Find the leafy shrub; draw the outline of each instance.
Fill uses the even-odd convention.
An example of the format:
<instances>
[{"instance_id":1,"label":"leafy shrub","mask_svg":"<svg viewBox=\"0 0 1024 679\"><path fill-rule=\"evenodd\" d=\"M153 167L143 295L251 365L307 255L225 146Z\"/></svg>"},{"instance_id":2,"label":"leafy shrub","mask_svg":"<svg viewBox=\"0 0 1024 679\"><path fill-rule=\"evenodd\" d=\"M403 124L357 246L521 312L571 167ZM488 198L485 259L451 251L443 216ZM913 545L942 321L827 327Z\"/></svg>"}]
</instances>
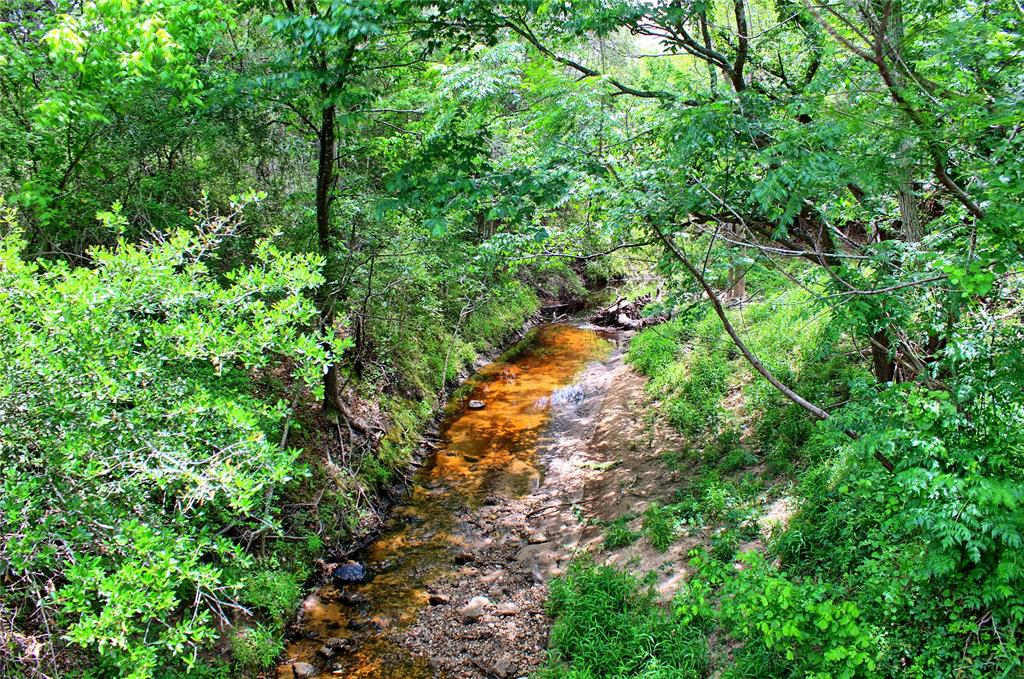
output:
<instances>
[{"instance_id":1,"label":"leafy shrub","mask_svg":"<svg viewBox=\"0 0 1024 679\"><path fill-rule=\"evenodd\" d=\"M719 532L712 537L710 544L710 552L711 556L720 561L732 561L737 549L739 545L739 532L733 528L728 528Z\"/></svg>"},{"instance_id":2,"label":"leafy shrub","mask_svg":"<svg viewBox=\"0 0 1024 679\"><path fill-rule=\"evenodd\" d=\"M863 623L861 609L853 602L837 597L829 586L814 582L800 583L774 571L761 555L748 551L740 557L745 567L737 572L731 565L707 561L698 555L694 561L697 581L680 591L674 604L679 615L702 618L706 626L711 619L742 646L734 652L735 665L726 672L726 676L861 677L875 676L879 644L879 632Z\"/></svg>"},{"instance_id":3,"label":"leafy shrub","mask_svg":"<svg viewBox=\"0 0 1024 679\"><path fill-rule=\"evenodd\" d=\"M641 676L653 679L681 679L703 677L707 666L707 643L699 630L686 628L675 623L667 610L656 603L652 591L643 589L633 576L610 567L579 561L572 564L566 573L551 582L548 610L556 619L551 631L548 664L538 675L546 679L569 677L576 679L596 679L604 677Z\"/></svg>"},{"instance_id":4,"label":"leafy shrub","mask_svg":"<svg viewBox=\"0 0 1024 679\"><path fill-rule=\"evenodd\" d=\"M0 423L0 557L17 583L7 592L36 598L47 580L58 587L42 606L58 606L70 641L94 652L107 675L146 679L160 667L188 667L197 648L209 644L218 634L213 614L236 595L241 584L227 566L247 564L243 548L229 537L229 525L257 528L276 523L265 500L302 471L295 450L282 450L277 443L286 405L263 402L248 392L247 372L267 365L275 353L293 358L299 376L316 387L328 354L316 337L303 332L316 310L303 293L322 282L316 257L281 253L267 242L256 247L256 265L214 276L204 260L233 229L234 220L213 218L155 243L92 251L93 268L73 268L64 263L21 259L22 243L8 214L0 244Z\"/></svg>"}]
</instances>

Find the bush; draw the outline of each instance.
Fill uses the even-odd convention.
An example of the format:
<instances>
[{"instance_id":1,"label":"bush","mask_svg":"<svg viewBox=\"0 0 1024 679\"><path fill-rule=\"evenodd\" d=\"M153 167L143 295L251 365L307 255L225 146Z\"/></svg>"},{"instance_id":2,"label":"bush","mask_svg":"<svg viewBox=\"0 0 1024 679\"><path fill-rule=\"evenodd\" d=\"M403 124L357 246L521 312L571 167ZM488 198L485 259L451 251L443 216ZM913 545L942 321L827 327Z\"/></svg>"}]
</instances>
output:
<instances>
[{"instance_id":1,"label":"bush","mask_svg":"<svg viewBox=\"0 0 1024 679\"><path fill-rule=\"evenodd\" d=\"M643 533L657 550L666 551L675 539L677 532L677 522L671 510L655 503L650 505L644 512L642 520L642 527Z\"/></svg>"},{"instance_id":2,"label":"bush","mask_svg":"<svg viewBox=\"0 0 1024 679\"><path fill-rule=\"evenodd\" d=\"M606 526L604 534L604 545L605 549L617 549L632 544L643 534L632 530L627 525L631 517L625 516L621 516Z\"/></svg>"},{"instance_id":3,"label":"bush","mask_svg":"<svg viewBox=\"0 0 1024 679\"><path fill-rule=\"evenodd\" d=\"M0 241L0 441L0 556L12 584L4 596L29 597L66 625L66 639L94 653L106 675L148 679L160 668L188 668L199 648L209 645L219 633L213 614L237 595L240 586L234 566L247 564L243 546L228 536L276 522L265 499L303 472L295 450L282 450L277 443L286 405L259 400L249 392L249 372L267 365L275 354L291 357L300 377L317 386L327 354L315 336L302 334L316 310L302 292L320 283L320 262L313 256L283 254L266 242L256 248L256 265L214 276L202 260L232 228L231 220L213 219L152 244L92 251L93 268L74 268L60 262L26 261L20 255L23 245L9 218ZM47 581L57 586L51 597L39 598Z\"/></svg>"},{"instance_id":4,"label":"bush","mask_svg":"<svg viewBox=\"0 0 1024 679\"><path fill-rule=\"evenodd\" d=\"M712 537L710 545L710 552L711 556L720 561L727 562L733 560L739 545L739 532L733 528L728 528L719 532Z\"/></svg>"}]
</instances>

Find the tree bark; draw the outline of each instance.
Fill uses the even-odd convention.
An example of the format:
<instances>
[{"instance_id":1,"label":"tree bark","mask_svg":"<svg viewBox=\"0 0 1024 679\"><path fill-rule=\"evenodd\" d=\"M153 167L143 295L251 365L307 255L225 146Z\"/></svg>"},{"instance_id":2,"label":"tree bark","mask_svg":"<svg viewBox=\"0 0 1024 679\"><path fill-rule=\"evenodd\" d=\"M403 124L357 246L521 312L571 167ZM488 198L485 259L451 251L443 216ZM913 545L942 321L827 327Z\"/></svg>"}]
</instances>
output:
<instances>
[{"instance_id":1,"label":"tree bark","mask_svg":"<svg viewBox=\"0 0 1024 679\"><path fill-rule=\"evenodd\" d=\"M335 173L334 162L336 150L336 136L335 125L336 109L334 105L328 105L323 108L318 136L318 162L315 203L318 241L319 250L324 259L324 275L325 281L318 294L321 326L325 334L333 327L335 316L335 306L333 296L330 291L332 252L330 234L330 211L331 193ZM327 412L344 412L340 402L338 369L336 362L332 361L327 367L323 379L324 390L323 409Z\"/></svg>"},{"instance_id":2,"label":"tree bark","mask_svg":"<svg viewBox=\"0 0 1024 679\"><path fill-rule=\"evenodd\" d=\"M880 383L884 383L892 381L895 375L895 365L890 356L890 345L888 337L884 331L878 331L871 335L871 351L874 370L876 378Z\"/></svg>"}]
</instances>

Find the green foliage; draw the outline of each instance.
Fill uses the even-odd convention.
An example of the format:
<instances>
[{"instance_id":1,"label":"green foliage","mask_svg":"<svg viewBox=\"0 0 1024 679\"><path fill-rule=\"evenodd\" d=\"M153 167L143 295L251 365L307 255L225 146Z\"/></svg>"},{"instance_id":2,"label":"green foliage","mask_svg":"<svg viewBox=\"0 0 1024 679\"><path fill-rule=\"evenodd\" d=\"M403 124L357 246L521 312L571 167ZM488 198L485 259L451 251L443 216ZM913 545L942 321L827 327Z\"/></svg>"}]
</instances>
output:
<instances>
[{"instance_id":1,"label":"green foliage","mask_svg":"<svg viewBox=\"0 0 1024 679\"><path fill-rule=\"evenodd\" d=\"M266 669L272 666L284 650L284 641L275 629L261 625L256 625L241 628L235 632L231 638L231 649L236 662L241 669L249 671Z\"/></svg>"},{"instance_id":2,"label":"green foliage","mask_svg":"<svg viewBox=\"0 0 1024 679\"><path fill-rule=\"evenodd\" d=\"M642 530L644 535L657 550L666 551L675 539L677 534L676 520L671 510L656 503L652 503L643 513L642 522Z\"/></svg>"},{"instance_id":3,"label":"green foliage","mask_svg":"<svg viewBox=\"0 0 1024 679\"><path fill-rule=\"evenodd\" d=\"M77 254L84 254L82 244L113 243L119 234L98 227L92 216L125 196L118 171L124 171L152 196L185 192L193 202L200 196L169 168L160 181L146 175L144 166L155 148L173 158L175 143L167 132L184 128L179 122L201 105L205 87L194 53L212 50L234 20L234 5L217 0L141 0L129 3L107 0L83 3L60 1L43 6L33 2L14 0L0 17L5 29L0 34L0 60L7 97L0 106L0 161L4 176L15 178L14 186L0 180L0 190L22 208L25 218L42 233ZM134 140L135 149L148 159L126 158L119 152L132 142L123 137L126 119L163 139ZM149 128L135 116L142 111L159 118L162 124ZM185 205L177 204L174 219L178 227L186 224Z\"/></svg>"},{"instance_id":4,"label":"green foliage","mask_svg":"<svg viewBox=\"0 0 1024 679\"><path fill-rule=\"evenodd\" d=\"M715 314L708 312L698 320L682 319L650 328L638 334L631 344L627 360L639 370L653 378L648 388L651 393L664 400L666 412L671 423L682 431L691 434L701 434L715 427L723 416L721 400L727 390L730 368ZM692 342L688 350L681 348Z\"/></svg>"},{"instance_id":5,"label":"green foliage","mask_svg":"<svg viewBox=\"0 0 1024 679\"><path fill-rule=\"evenodd\" d=\"M44 605L58 607L72 642L96 652L104 665L122 676L149 677L167 661L190 665L194 648L207 645L216 635L213 613L221 599L232 599L240 585L223 568L246 559L241 547L227 533L229 526L276 522L265 499L302 471L296 464L297 451L282 449L274 442L286 407L260 401L247 392L245 372L265 367L274 355L294 359L296 375L315 384L329 349L301 331L314 312L303 291L319 284L319 264L314 257L282 253L267 242L258 246L255 267L232 270L219 280L208 271L207 260L234 227L232 219L214 219L155 243L92 252L94 268L74 268L59 262L25 262L20 255L23 245L8 213L0 248L0 284L8 293L0 300L1 410L0 528L3 559L29 591L38 591L37 573L49 573L60 586Z\"/></svg>"},{"instance_id":6,"label":"green foliage","mask_svg":"<svg viewBox=\"0 0 1024 679\"><path fill-rule=\"evenodd\" d=\"M739 543L739 532L732 528L727 528L714 535L711 539L710 544L710 555L719 561L728 562L733 560Z\"/></svg>"},{"instance_id":7,"label":"green foliage","mask_svg":"<svg viewBox=\"0 0 1024 679\"><path fill-rule=\"evenodd\" d=\"M985 676L1020 673L1024 535L1020 274L1024 261L1020 3L856 3L840 0L827 9L783 2L537 2L532 0L342 1L231 3L220 0L8 0L0 10L0 188L20 213L6 214L0 244L0 558L6 569L1 611L20 610L14 638L37 638L29 627L48 620L48 639L85 645L94 676L180 676L223 623L213 613L246 596L268 619L283 616L298 576L248 564L250 537L272 534L284 518L310 556L324 543L311 524L337 538L359 525L363 491L388 484L410 459L417 433L449 384L539 309L539 296L581 295L583 282L637 276L670 321L637 334L627 355L672 423L687 435L688 463L715 467L642 521L653 544L667 545L676 529L710 535L719 561L750 537L759 485L735 476L762 459L772 475L795 479L797 515L770 547L781 569L755 564L727 581L706 569L690 584L702 610L688 619L737 645L721 676ZM339 365L336 333L351 340L339 367L345 392L380 405L391 427L378 448L351 456L352 469L335 469L276 445L292 398L316 391L324 365ZM721 295L736 332L772 374L833 416L821 426L750 370L706 302L693 270ZM677 676L647 647L627 643L610 672ZM266 196L238 230L209 214L233 212L232 196L250 185ZM276 510L305 474L324 493L315 508ZM256 386L255 373L275 373L275 387ZM615 524L609 544L632 537ZM581 646L598 628L580 624ZM223 664L193 670L223 675ZM865 637L879 649L864 659ZM263 662L251 653L244 673Z\"/></svg>"},{"instance_id":8,"label":"green foliage","mask_svg":"<svg viewBox=\"0 0 1024 679\"><path fill-rule=\"evenodd\" d=\"M875 676L879 632L863 624L861 611L855 603L834 598L828 586L795 582L776 572L758 554L748 553L741 558L744 568L738 572L729 565L718 565L698 557L693 562L702 580L682 590L674 603L678 615L703 618L704 626L711 620L744 645L735 652L735 665L725 672L727 676L738 677L765 674L767 668L775 676L847 678ZM717 588L718 607L709 604L709 586Z\"/></svg>"},{"instance_id":9,"label":"green foliage","mask_svg":"<svg viewBox=\"0 0 1024 679\"><path fill-rule=\"evenodd\" d=\"M573 563L565 574L551 583L548 610L556 619L551 632L550 653L547 667L538 674L542 677L571 677L578 679L619 676L633 676L651 679L704 677L707 665L707 647L703 635L675 624L669 612L655 603L653 593L644 589L633 576L608 567L578 561Z\"/></svg>"},{"instance_id":10,"label":"green foliage","mask_svg":"<svg viewBox=\"0 0 1024 679\"><path fill-rule=\"evenodd\" d=\"M241 600L264 613L278 625L282 625L293 612L303 593L303 583L298 574L282 569L272 562L267 563L259 562L243 579L243 586L240 595Z\"/></svg>"}]
</instances>

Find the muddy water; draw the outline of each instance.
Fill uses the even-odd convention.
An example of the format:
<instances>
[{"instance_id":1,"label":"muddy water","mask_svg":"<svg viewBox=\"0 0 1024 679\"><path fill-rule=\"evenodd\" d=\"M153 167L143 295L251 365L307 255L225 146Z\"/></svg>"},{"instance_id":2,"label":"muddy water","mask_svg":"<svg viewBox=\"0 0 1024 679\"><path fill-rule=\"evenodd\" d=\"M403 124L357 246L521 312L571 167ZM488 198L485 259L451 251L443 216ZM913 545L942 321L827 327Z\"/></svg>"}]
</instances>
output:
<instances>
[{"instance_id":1,"label":"muddy water","mask_svg":"<svg viewBox=\"0 0 1024 679\"><path fill-rule=\"evenodd\" d=\"M510 358L488 365L471 380L472 392L468 398L485 402L483 410L463 410L450 417L442 428L442 445L415 478L408 500L394 509L389 525L377 540L355 558L369 568L373 578L364 584L326 585L304 601L297 624L302 639L288 645L288 663L279 667L279 679L293 678L292 662L313 663L322 674L357 678L408 679L436 676L424 659L414 657L389 638L414 621L418 610L428 604L427 585L456 568L460 552L468 547L461 537L455 513L488 501L487 497L523 495L537 489L543 478L537 463L537 443L549 424L552 403L573 396L573 384L588 363L605 357L611 346L594 331L566 325L546 325L535 329ZM317 651L326 644L345 648L329 658Z\"/></svg>"}]
</instances>

